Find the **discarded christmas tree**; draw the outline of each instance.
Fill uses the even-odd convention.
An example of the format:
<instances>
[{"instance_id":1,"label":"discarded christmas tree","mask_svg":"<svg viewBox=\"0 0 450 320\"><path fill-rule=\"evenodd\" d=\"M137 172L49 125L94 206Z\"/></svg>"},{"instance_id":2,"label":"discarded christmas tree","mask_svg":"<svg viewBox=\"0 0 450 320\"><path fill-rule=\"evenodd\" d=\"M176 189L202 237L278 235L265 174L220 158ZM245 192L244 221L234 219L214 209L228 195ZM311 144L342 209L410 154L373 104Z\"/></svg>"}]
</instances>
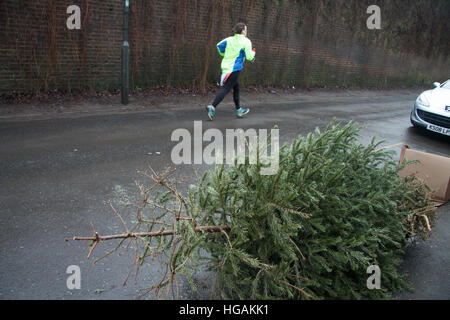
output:
<instances>
[{"instance_id":1,"label":"discarded christmas tree","mask_svg":"<svg viewBox=\"0 0 450 320\"><path fill-rule=\"evenodd\" d=\"M367 147L358 143L358 128L353 122L344 126L331 123L323 133L317 130L306 137L300 137L280 149L280 167L277 174L268 176L259 175L263 163L229 166L219 165L204 175L197 185L190 186L188 194L183 196L177 189L178 180L172 176L175 170L167 170L160 174L141 173L155 183L150 188L140 186L141 198L136 213L138 223L132 230L126 229L125 234L102 237L95 232L93 237L73 239L93 241L89 257L98 242L115 239L122 239L117 248L127 239L136 243L135 248L143 247L142 251L136 254L136 273L145 261L166 255L165 276L151 288L158 297L171 291L176 298L176 278L185 275L195 290L191 274L205 267L216 276L211 292L213 298L264 299L386 299L391 291L404 288L406 284L398 269L402 261L404 248L409 238L418 235L426 238L434 221L434 211L426 186L411 178L401 179L397 174L399 168L393 152L380 149L373 139ZM371 265L378 265L382 273L382 285L380 290L367 289L367 268Z\"/></svg>"}]
</instances>

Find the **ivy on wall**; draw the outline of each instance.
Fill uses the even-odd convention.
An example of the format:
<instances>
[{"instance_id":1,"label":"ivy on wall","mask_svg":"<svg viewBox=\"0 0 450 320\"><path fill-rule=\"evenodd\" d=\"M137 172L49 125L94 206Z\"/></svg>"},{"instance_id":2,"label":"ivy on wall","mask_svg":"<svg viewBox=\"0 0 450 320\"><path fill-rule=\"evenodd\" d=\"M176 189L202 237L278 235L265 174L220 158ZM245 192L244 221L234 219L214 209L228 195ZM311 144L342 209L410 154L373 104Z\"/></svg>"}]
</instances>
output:
<instances>
[{"instance_id":1,"label":"ivy on wall","mask_svg":"<svg viewBox=\"0 0 450 320\"><path fill-rule=\"evenodd\" d=\"M382 30L369 30L366 25L368 15L366 11L372 1L316 0L266 0L257 2L248 0L171 0L162 2L154 0L131 0L130 25L131 71L131 87L173 86L186 87L206 92L209 85L216 83L220 73L220 59L215 48L216 43L230 35L234 24L241 21L249 25L249 37L257 51L257 63L247 67L242 78L242 84L315 86L324 84L363 85L416 84L444 77L444 71L448 70L450 46L450 0L410 0L380 0L376 3L381 8ZM5 0L0 3L0 17L5 23L0 35L5 40L0 46L0 92L31 92L115 89L120 87L120 48L122 40L122 1L80 0L37 0L23 4L12 0ZM66 26L66 8L73 4L79 5L82 13L82 30L69 31Z\"/></svg>"}]
</instances>

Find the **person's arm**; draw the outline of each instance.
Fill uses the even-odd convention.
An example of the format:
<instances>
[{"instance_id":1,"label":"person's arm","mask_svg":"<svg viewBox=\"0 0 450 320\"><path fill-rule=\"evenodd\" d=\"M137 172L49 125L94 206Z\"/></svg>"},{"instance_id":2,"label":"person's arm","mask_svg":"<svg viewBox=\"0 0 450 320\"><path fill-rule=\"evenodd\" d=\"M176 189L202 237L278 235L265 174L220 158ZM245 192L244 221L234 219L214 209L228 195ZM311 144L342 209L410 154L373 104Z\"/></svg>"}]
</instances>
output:
<instances>
[{"instance_id":1,"label":"person's arm","mask_svg":"<svg viewBox=\"0 0 450 320\"><path fill-rule=\"evenodd\" d=\"M245 55L247 60L249 61L253 61L255 58L255 52L253 48L252 50L252 44L250 40L248 38L247 40L249 41L246 41L244 49L245 51Z\"/></svg>"},{"instance_id":2,"label":"person's arm","mask_svg":"<svg viewBox=\"0 0 450 320\"><path fill-rule=\"evenodd\" d=\"M225 53L225 51L227 44L227 39L224 39L224 40L218 43L217 46L218 51L221 56L223 57Z\"/></svg>"}]
</instances>

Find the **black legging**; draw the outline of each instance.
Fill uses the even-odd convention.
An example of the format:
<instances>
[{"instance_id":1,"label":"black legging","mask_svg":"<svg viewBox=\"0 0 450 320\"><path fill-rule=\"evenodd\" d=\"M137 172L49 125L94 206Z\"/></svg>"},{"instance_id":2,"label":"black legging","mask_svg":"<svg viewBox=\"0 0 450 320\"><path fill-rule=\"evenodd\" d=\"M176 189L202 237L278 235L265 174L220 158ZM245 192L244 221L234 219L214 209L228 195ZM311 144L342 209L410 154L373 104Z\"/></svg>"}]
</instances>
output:
<instances>
[{"instance_id":1,"label":"black legging","mask_svg":"<svg viewBox=\"0 0 450 320\"><path fill-rule=\"evenodd\" d=\"M220 92L217 95L212 105L216 108L218 104L222 101L229 92L232 88L233 90L233 97L236 108L237 109L241 108L240 107L240 102L239 98L240 92L240 85L239 83L240 71L236 71L232 73L231 73Z\"/></svg>"}]
</instances>

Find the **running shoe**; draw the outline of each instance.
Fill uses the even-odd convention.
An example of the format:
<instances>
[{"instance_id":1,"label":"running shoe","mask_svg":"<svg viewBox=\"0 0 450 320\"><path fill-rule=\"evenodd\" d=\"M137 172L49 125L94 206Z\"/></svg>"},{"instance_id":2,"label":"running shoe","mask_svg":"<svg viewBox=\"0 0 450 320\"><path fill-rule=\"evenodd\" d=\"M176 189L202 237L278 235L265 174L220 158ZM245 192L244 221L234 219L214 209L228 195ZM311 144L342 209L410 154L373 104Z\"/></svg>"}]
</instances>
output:
<instances>
[{"instance_id":1,"label":"running shoe","mask_svg":"<svg viewBox=\"0 0 450 320\"><path fill-rule=\"evenodd\" d=\"M208 114L209 119L212 121L215 115L215 110L214 106L210 105L206 107Z\"/></svg>"},{"instance_id":2,"label":"running shoe","mask_svg":"<svg viewBox=\"0 0 450 320\"><path fill-rule=\"evenodd\" d=\"M247 108L240 107L237 111L236 113L238 117L242 117L247 114L248 114L250 110L251 109Z\"/></svg>"}]
</instances>

